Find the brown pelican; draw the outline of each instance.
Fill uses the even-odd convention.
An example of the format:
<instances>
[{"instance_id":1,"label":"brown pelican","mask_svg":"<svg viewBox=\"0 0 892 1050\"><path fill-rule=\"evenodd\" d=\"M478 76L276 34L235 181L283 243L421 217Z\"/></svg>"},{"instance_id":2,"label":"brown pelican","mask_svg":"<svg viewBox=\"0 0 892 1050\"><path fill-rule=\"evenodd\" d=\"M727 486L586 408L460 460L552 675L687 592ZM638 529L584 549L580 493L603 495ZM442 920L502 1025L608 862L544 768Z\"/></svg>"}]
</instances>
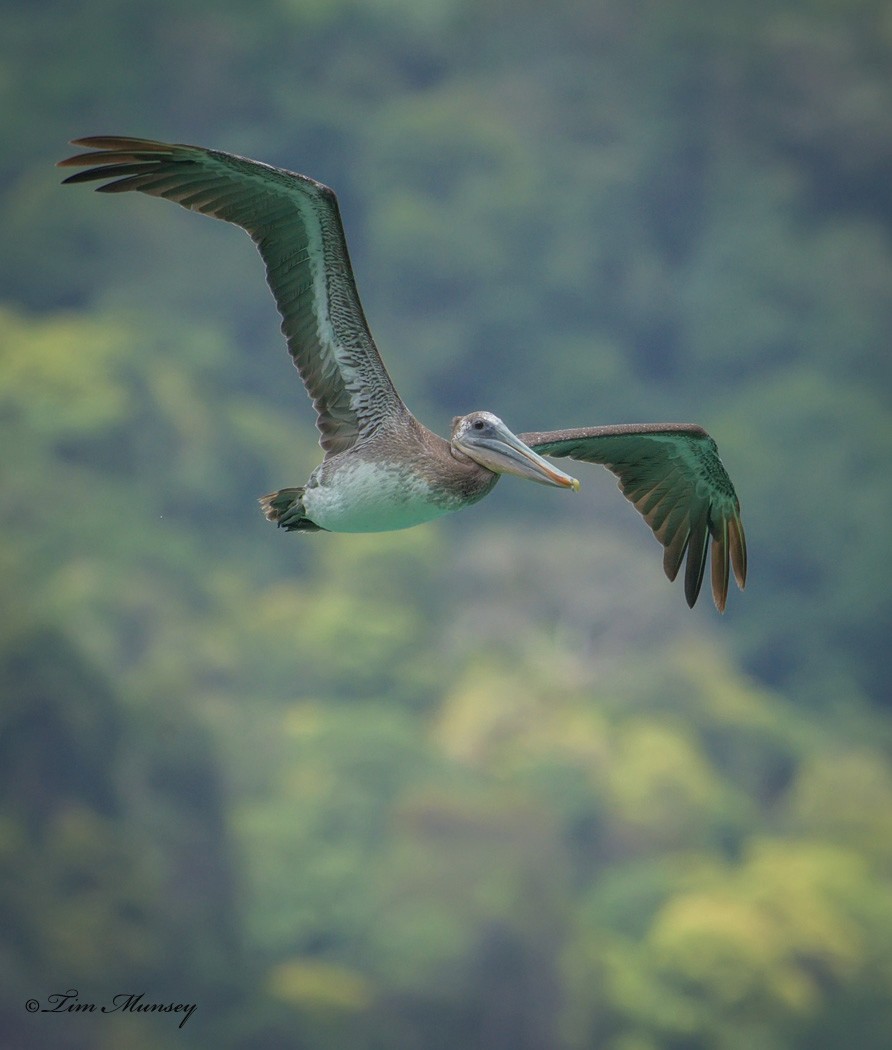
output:
<instances>
[{"instance_id":1,"label":"brown pelican","mask_svg":"<svg viewBox=\"0 0 892 1050\"><path fill-rule=\"evenodd\" d=\"M543 454L603 464L618 477L621 491L637 508L664 547L664 571L671 581L676 577L686 552L685 595L690 607L699 595L709 547L712 553L711 583L716 608L724 611L731 568L741 589L746 577L746 547L738 500L712 439L700 426L684 424L615 425L515 434L491 412L477 411L454 419L448 442L419 423L400 399L376 349L357 292L335 194L329 188L305 176L230 154L200 147L125 137L101 137L75 139L71 144L91 150L61 161L59 165L87 167L64 180L71 183L108 179L99 192L141 191L239 226L250 235L263 258L289 350L315 408L324 458L304 486L284 488L259 500L267 518L288 531L378 532L409 527L480 501L505 472L547 485L577 490L579 482L542 458Z\"/></svg>"}]
</instances>

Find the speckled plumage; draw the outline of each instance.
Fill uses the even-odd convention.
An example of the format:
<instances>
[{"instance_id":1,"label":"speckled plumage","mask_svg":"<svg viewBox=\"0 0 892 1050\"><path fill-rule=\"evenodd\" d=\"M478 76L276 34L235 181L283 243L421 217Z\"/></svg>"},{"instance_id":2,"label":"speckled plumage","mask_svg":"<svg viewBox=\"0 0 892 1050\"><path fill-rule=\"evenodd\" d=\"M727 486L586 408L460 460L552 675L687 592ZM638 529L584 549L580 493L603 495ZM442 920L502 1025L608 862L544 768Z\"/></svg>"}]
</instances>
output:
<instances>
[{"instance_id":1,"label":"speckled plumage","mask_svg":"<svg viewBox=\"0 0 892 1050\"><path fill-rule=\"evenodd\" d=\"M421 524L476 502L490 492L499 476L467 458L456 456L448 442L429 431L413 419L392 435L386 429L374 438L344 453L325 459L312 473L303 494L305 515L325 530L345 532L389 531Z\"/></svg>"}]
</instances>

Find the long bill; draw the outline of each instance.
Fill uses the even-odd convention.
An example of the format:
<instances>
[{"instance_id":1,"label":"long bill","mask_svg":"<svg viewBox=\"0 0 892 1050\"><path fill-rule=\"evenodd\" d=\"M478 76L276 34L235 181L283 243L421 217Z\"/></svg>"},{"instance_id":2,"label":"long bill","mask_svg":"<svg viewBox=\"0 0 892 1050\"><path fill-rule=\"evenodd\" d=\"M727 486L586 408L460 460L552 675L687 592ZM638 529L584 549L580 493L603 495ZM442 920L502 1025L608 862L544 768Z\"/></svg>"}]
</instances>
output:
<instances>
[{"instance_id":1,"label":"long bill","mask_svg":"<svg viewBox=\"0 0 892 1050\"><path fill-rule=\"evenodd\" d=\"M466 433L458 444L461 450L481 465L498 474L510 474L542 484L579 490L580 484L578 480L557 468L526 445L499 420L499 425L485 434L478 434L473 431Z\"/></svg>"}]
</instances>

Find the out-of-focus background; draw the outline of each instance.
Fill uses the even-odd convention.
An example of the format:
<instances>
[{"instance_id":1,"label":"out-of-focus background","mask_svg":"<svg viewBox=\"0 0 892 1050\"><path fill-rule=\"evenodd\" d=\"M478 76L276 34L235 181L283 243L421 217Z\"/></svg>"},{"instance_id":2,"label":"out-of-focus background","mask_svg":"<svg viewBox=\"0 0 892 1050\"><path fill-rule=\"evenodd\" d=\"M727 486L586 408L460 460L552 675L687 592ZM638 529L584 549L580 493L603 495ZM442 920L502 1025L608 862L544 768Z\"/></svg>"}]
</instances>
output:
<instances>
[{"instance_id":1,"label":"out-of-focus background","mask_svg":"<svg viewBox=\"0 0 892 1050\"><path fill-rule=\"evenodd\" d=\"M5 1048L308 1050L884 1050L892 1044L892 744L890 611L892 252L892 10L885 0L641 0L154 0L3 0L0 39L0 295L0 567L0 1041ZM260 262L244 234L159 201L59 186L68 138L109 132L212 145L306 172L338 190L365 309L389 367L410 408L442 433L454 414L488 407L516 430L625 421L697 421L713 433L741 497L751 556L750 584L720 619L705 594L693 614L662 574L660 549L604 470L582 466L579 497L508 479L479 507L433 526L381 536L284 535L263 521L255 497L305 478L320 456L310 407L285 352ZM98 1009L123 992L157 1004L197 1004L191 1019ZM71 990L96 1011L28 1014L24 1002Z\"/></svg>"}]
</instances>

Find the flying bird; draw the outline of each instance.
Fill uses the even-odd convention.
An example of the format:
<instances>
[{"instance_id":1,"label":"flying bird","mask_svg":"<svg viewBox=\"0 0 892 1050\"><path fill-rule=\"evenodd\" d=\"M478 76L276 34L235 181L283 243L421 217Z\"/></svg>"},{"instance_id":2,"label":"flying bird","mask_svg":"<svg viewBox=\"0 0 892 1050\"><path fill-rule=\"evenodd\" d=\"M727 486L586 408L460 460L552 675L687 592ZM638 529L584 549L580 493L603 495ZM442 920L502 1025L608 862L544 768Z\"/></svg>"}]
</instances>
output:
<instances>
[{"instance_id":1,"label":"flying bird","mask_svg":"<svg viewBox=\"0 0 892 1050\"><path fill-rule=\"evenodd\" d=\"M699 595L710 548L712 593L717 610L724 612L731 570L742 589L746 578L746 545L737 496L712 439L700 426L688 424L622 424L514 434L494 413L478 410L454 419L448 441L421 425L399 397L375 346L357 292L336 196L330 188L308 177L239 156L202 147L127 137L76 138L71 144L89 150L59 162L60 166L87 168L64 179L67 184L109 179L96 189L108 193L140 191L239 226L249 234L262 256L290 354L315 408L324 458L303 486L283 488L259 500L268 520L289 531L371 532L407 528L476 503L491 491L502 473L548 485L577 491L579 482L543 457L548 456L601 464L617 476L622 493L634 504L664 548L664 573L674 581L685 558L684 589L691 608Z\"/></svg>"}]
</instances>

